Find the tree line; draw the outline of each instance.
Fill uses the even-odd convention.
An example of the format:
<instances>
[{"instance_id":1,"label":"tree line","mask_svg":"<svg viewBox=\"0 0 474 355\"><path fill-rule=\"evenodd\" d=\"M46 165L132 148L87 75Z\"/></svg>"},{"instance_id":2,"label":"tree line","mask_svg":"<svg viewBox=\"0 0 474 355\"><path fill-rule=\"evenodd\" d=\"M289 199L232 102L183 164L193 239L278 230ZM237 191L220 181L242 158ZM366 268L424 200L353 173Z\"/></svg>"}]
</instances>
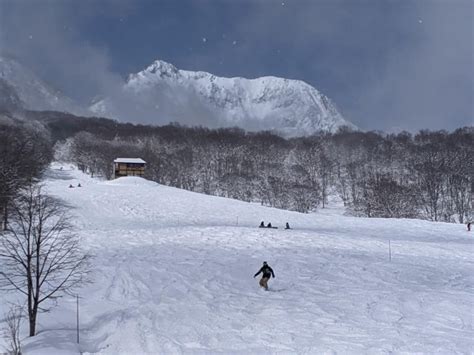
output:
<instances>
[{"instance_id":1,"label":"tree line","mask_svg":"<svg viewBox=\"0 0 474 355\"><path fill-rule=\"evenodd\" d=\"M119 123L113 120L99 119L70 120L66 125L57 123L66 121L64 117L49 118L48 125L56 142L56 154L75 163L85 172L111 179L113 159L117 157L140 157L147 161L146 178L162 184L202 193L233 198L306 213L332 204L336 198L353 214L366 217L417 218L438 221L463 223L472 218L474 127L460 128L452 132L423 130L415 134L404 132L394 134L354 131L345 128L334 134L322 133L307 137L285 139L270 132L246 132L237 128L210 129L201 127L187 127L175 124L160 127Z\"/></svg>"},{"instance_id":2,"label":"tree line","mask_svg":"<svg viewBox=\"0 0 474 355\"><path fill-rule=\"evenodd\" d=\"M322 133L308 137L285 139L270 132L246 132L237 128L211 129L200 127L187 127L174 124L159 127L126 123L100 118L84 118L65 113L53 112L25 112L23 121L4 114L0 120L0 215L5 225L8 215L8 203L24 185L40 176L56 154L57 159L69 160L89 174L112 178L112 161L117 157L140 157L147 161L146 178L162 184L208 194L222 196L300 212L307 212L330 205L337 199L355 215L373 217L418 218L439 221L463 223L472 218L474 127L463 127L452 132L423 130L415 134L404 132L396 134L354 131L343 129L334 134Z\"/></svg>"}]
</instances>

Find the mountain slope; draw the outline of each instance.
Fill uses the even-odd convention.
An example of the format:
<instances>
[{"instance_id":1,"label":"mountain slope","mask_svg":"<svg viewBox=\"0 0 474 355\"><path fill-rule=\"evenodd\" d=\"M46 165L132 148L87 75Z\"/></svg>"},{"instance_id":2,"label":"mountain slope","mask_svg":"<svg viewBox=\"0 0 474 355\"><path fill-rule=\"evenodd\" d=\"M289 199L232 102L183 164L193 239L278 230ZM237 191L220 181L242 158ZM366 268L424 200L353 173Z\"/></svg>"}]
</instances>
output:
<instances>
[{"instance_id":1,"label":"mountain slope","mask_svg":"<svg viewBox=\"0 0 474 355\"><path fill-rule=\"evenodd\" d=\"M287 136L309 135L320 130L333 132L342 126L356 127L343 118L330 99L311 86L302 81L271 77L263 77L255 79L217 77L209 73L180 70L168 63L158 60L141 72L130 75L127 82L119 93L98 102L92 106L91 110L100 115L119 118L126 120L131 118L148 123L166 123L173 121L217 127L237 126L249 130L276 130Z\"/></svg>"},{"instance_id":2,"label":"mountain slope","mask_svg":"<svg viewBox=\"0 0 474 355\"><path fill-rule=\"evenodd\" d=\"M21 108L31 110L48 110L61 111L79 114L87 112L87 110L81 109L72 100L59 92L54 90L38 77L30 70L16 61L12 59L4 57L0 57L0 94L2 97L0 103L7 108Z\"/></svg>"},{"instance_id":3,"label":"mountain slope","mask_svg":"<svg viewBox=\"0 0 474 355\"><path fill-rule=\"evenodd\" d=\"M471 353L474 347L472 310L473 286L472 236L460 225L415 220L375 219L347 217L330 210L312 214L301 214L228 199L199 194L164 186L135 177L106 181L93 179L64 165L62 169L57 165L47 173L44 188L73 206L74 223L85 247L93 253L93 283L80 290L81 344L77 346L75 331L75 297L67 296L58 301L58 306L48 313L40 315L39 334L26 340L22 350L26 354L84 353L119 354L182 354L359 353ZM261 291L253 276L265 259L273 268L277 278L270 280L270 292ZM13 294L0 291L0 315L4 312L8 300L13 301ZM261 220L272 223L281 229L256 228ZM392 260L388 259L388 240L391 240ZM287 220L294 229L282 230ZM68 188L69 184L76 186L80 181L82 188Z\"/></svg>"}]
</instances>

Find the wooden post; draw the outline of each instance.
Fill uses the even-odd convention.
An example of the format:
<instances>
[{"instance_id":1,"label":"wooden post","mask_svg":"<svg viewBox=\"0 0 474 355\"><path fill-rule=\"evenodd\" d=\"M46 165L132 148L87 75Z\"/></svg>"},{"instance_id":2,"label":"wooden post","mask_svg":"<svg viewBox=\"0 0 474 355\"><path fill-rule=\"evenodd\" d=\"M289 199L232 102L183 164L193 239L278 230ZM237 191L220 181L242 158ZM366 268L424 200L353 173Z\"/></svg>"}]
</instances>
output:
<instances>
[{"instance_id":1,"label":"wooden post","mask_svg":"<svg viewBox=\"0 0 474 355\"><path fill-rule=\"evenodd\" d=\"M76 310L77 314L76 321L77 339L77 343L79 344L80 340L80 336L79 319L79 296L77 293L76 298Z\"/></svg>"}]
</instances>

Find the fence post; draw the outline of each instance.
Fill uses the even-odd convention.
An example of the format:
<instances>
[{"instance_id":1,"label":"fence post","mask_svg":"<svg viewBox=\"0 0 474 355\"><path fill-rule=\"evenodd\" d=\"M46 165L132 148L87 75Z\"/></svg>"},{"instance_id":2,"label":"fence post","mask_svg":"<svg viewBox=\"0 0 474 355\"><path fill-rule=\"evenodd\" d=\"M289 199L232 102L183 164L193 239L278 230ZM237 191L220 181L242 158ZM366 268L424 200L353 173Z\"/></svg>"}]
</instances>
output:
<instances>
[{"instance_id":1,"label":"fence post","mask_svg":"<svg viewBox=\"0 0 474 355\"><path fill-rule=\"evenodd\" d=\"M79 318L79 296L77 293L76 298L76 314L77 312L76 321L77 339L77 340L78 345L80 341L80 337Z\"/></svg>"}]
</instances>

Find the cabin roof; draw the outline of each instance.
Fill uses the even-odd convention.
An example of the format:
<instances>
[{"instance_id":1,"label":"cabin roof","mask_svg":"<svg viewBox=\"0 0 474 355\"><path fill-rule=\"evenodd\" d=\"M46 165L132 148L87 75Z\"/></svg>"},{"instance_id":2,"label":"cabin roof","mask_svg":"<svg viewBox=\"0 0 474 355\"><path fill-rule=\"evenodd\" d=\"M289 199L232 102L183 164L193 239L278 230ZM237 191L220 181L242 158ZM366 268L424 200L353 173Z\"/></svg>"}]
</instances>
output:
<instances>
[{"instance_id":1,"label":"cabin roof","mask_svg":"<svg viewBox=\"0 0 474 355\"><path fill-rule=\"evenodd\" d=\"M134 163L141 164L145 164L147 163L143 160L139 158L116 158L114 161L114 163Z\"/></svg>"}]
</instances>

